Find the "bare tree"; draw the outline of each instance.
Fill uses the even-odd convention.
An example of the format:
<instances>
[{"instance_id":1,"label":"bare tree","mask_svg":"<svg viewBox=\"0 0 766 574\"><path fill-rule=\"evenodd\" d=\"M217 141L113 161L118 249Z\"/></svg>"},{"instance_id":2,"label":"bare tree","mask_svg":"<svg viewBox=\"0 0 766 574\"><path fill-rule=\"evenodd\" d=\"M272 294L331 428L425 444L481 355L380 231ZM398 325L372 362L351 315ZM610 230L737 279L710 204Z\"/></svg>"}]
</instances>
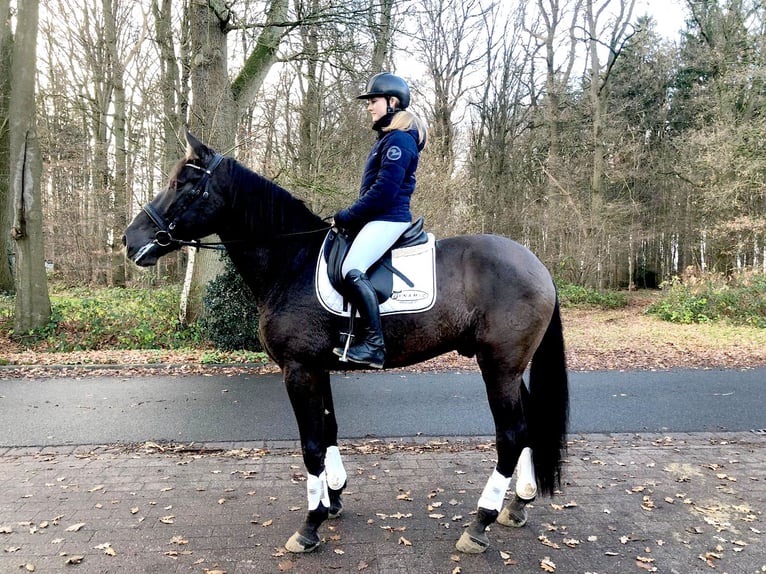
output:
<instances>
[{"instance_id":1,"label":"bare tree","mask_svg":"<svg viewBox=\"0 0 766 574\"><path fill-rule=\"evenodd\" d=\"M49 324L51 309L47 283L44 254L41 195L41 182L42 162L36 128L36 107L28 105L35 98L36 45L39 9L38 0L26 0L19 5L13 53L11 98L9 106L10 134L11 188L13 196L13 220L11 232L15 245L15 274L16 300L14 320L14 331L19 335Z\"/></svg>"},{"instance_id":2,"label":"bare tree","mask_svg":"<svg viewBox=\"0 0 766 574\"><path fill-rule=\"evenodd\" d=\"M625 45L635 32L632 22L632 18L635 0L619 0L616 13L610 14L606 9L613 9L615 4L614 0L586 0L586 14L590 67L590 87L589 91L593 140L593 164L591 190L591 212L594 218L600 218L604 192L603 185L605 154L604 131L609 97L610 77L615 64ZM607 50L606 61L602 64L600 53L602 47ZM599 19L608 16L608 22L602 25Z\"/></svg>"},{"instance_id":3,"label":"bare tree","mask_svg":"<svg viewBox=\"0 0 766 574\"><path fill-rule=\"evenodd\" d=\"M546 169L550 196L557 196L562 189L561 183L564 179L561 139L564 97L567 92L576 58L576 50L578 39L576 32L583 0L541 0L537 0L539 15L545 27L539 37L544 49L545 75L545 114L544 119L548 137L548 153Z\"/></svg>"},{"instance_id":4,"label":"bare tree","mask_svg":"<svg viewBox=\"0 0 766 574\"><path fill-rule=\"evenodd\" d=\"M470 151L467 164L475 195L473 206L474 220L482 233L498 233L529 240L529 207L534 205L535 188L522 183L530 181L530 170L523 158L531 155L528 143L535 98L534 83L527 78L534 53L532 46L533 36L523 32L526 4L521 4L503 19L493 12L484 17L486 50L484 81L471 101Z\"/></svg>"},{"instance_id":5,"label":"bare tree","mask_svg":"<svg viewBox=\"0 0 766 574\"><path fill-rule=\"evenodd\" d=\"M478 41L486 15L491 9L483 6L481 0L426 0L417 18L417 31L414 39L415 47L415 59L424 64L430 87L433 91L433 98L429 106L429 122L431 130L430 157L439 162L439 168L443 173L452 174L455 166L456 125L458 120L454 116L458 105L469 88L468 79L485 56L484 45Z\"/></svg>"}]
</instances>

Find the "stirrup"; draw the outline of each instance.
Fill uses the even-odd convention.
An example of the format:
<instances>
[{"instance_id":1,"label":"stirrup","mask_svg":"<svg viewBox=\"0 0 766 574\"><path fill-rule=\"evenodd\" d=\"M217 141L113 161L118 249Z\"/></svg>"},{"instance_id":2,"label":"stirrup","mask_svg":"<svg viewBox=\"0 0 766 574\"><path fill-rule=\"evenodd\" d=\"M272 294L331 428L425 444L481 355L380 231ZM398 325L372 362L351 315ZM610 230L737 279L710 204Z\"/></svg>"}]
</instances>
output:
<instances>
[{"instance_id":1,"label":"stirrup","mask_svg":"<svg viewBox=\"0 0 766 574\"><path fill-rule=\"evenodd\" d=\"M332 350L334 354L339 357L339 361L344 362L349 362L348 351L351 346L351 342L354 337L353 333L340 332L341 336L345 336L345 342L343 347L336 347Z\"/></svg>"}]
</instances>

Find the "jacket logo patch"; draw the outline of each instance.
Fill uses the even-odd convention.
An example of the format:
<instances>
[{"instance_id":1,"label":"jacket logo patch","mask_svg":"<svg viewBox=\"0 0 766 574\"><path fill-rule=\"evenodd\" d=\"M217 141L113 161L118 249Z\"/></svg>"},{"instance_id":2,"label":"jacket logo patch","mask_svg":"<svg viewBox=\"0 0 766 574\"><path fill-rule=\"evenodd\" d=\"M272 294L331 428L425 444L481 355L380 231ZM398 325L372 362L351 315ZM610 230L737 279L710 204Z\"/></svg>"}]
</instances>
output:
<instances>
[{"instance_id":1,"label":"jacket logo patch","mask_svg":"<svg viewBox=\"0 0 766 574\"><path fill-rule=\"evenodd\" d=\"M386 158L392 161L397 161L402 157L402 153L401 149L397 146L393 146L388 149L386 154Z\"/></svg>"}]
</instances>

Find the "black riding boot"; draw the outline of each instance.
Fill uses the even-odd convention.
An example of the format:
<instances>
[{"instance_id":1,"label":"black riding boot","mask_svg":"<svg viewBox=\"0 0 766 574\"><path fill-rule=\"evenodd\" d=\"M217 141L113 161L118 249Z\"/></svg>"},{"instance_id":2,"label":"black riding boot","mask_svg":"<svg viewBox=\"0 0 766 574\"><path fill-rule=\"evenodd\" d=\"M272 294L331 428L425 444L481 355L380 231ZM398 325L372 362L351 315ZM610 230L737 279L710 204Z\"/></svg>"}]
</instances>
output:
<instances>
[{"instance_id":1,"label":"black riding boot","mask_svg":"<svg viewBox=\"0 0 766 574\"><path fill-rule=\"evenodd\" d=\"M367 276L358 270L354 269L347 273L345 280L347 295L359 312L362 320L362 332L364 339L359 343L351 345L346 354L348 360L360 364L364 364L377 369L382 369L385 356L385 349L377 297L375 290ZM342 357L344 352L344 348L340 347L333 350L335 354Z\"/></svg>"}]
</instances>

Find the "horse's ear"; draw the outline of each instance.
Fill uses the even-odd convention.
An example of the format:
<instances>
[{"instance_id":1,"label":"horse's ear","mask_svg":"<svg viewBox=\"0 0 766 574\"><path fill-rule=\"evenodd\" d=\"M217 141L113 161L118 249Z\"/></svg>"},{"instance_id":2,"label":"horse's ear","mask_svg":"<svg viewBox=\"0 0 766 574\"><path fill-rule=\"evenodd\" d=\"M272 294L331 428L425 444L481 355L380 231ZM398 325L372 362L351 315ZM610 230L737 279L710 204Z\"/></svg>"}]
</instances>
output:
<instances>
[{"instance_id":1,"label":"horse's ear","mask_svg":"<svg viewBox=\"0 0 766 574\"><path fill-rule=\"evenodd\" d=\"M186 128L185 131L185 135L187 143L187 157L199 159L203 161L214 155L213 151L199 140Z\"/></svg>"}]
</instances>

